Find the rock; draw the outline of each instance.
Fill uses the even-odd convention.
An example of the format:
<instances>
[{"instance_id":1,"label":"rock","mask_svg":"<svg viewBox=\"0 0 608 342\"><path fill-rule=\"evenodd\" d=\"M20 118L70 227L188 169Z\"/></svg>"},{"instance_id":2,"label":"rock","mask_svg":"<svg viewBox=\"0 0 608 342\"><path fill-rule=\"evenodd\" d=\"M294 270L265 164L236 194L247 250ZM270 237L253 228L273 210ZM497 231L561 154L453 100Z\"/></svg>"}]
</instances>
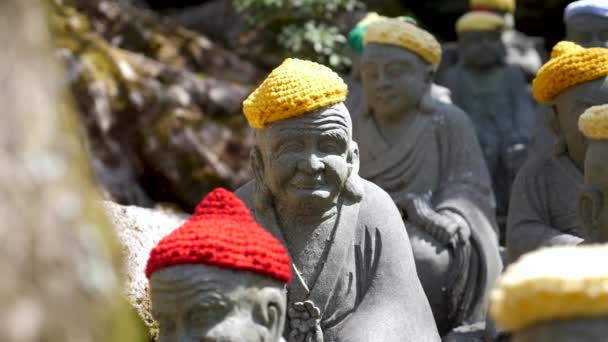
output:
<instances>
[{"instance_id":1,"label":"rock","mask_svg":"<svg viewBox=\"0 0 608 342\"><path fill-rule=\"evenodd\" d=\"M150 302L148 292L148 281L145 275L145 269L150 250L166 235L179 226L187 218L185 214L180 214L164 209L150 209L133 206L123 206L106 201L103 205L114 226L116 234L119 240L126 266L126 294L132 306L135 307L140 316L151 331L152 336L156 334L157 327L150 313Z\"/></svg>"},{"instance_id":2,"label":"rock","mask_svg":"<svg viewBox=\"0 0 608 342\"><path fill-rule=\"evenodd\" d=\"M119 203L150 207L156 202L175 202L187 210L192 209L208 191L218 186L236 188L250 177L248 162L251 133L242 114L241 104L258 80L261 72L248 62L212 43L203 36L196 34L150 12L111 1L87 2L54 0L52 17L58 56L66 62L71 84L87 135L88 146L92 153L95 171L109 198Z\"/></svg>"}]
</instances>

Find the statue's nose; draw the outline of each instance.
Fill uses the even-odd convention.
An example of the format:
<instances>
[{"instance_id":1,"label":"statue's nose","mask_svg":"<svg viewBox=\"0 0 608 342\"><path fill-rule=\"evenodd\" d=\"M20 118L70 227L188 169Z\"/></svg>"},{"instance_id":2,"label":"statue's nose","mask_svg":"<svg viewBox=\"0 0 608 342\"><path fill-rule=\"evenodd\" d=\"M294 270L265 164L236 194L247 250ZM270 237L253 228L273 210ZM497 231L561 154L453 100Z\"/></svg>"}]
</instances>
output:
<instances>
[{"instance_id":1,"label":"statue's nose","mask_svg":"<svg viewBox=\"0 0 608 342\"><path fill-rule=\"evenodd\" d=\"M320 171L324 169L324 165L320 158L314 154L312 154L306 158L304 158L300 161L299 165L301 170L310 173L315 173Z\"/></svg>"}]
</instances>

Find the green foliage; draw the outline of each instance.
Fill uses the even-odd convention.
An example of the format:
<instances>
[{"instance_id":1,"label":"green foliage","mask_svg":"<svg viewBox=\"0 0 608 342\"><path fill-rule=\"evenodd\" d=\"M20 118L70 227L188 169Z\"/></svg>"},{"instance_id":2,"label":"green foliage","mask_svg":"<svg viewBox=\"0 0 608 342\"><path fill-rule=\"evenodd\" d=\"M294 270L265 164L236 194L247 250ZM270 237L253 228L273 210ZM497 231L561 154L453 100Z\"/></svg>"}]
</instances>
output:
<instances>
[{"instance_id":1,"label":"green foliage","mask_svg":"<svg viewBox=\"0 0 608 342\"><path fill-rule=\"evenodd\" d=\"M346 38L340 31L336 24L336 18L339 13L347 11L352 11L363 6L362 2L358 0L233 0L234 8L243 14L248 23L252 28L270 31L276 38L274 45L290 56L295 56L317 61L331 66L338 69L346 69L350 64L350 59L344 54Z\"/></svg>"}]
</instances>

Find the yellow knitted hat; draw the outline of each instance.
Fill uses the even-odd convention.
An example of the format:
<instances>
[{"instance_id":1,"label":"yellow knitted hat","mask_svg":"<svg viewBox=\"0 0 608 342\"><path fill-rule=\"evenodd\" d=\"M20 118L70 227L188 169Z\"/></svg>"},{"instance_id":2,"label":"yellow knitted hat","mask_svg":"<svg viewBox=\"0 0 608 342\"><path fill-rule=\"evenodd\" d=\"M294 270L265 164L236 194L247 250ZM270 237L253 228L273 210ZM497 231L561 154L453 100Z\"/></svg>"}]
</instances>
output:
<instances>
[{"instance_id":1,"label":"yellow knitted hat","mask_svg":"<svg viewBox=\"0 0 608 342\"><path fill-rule=\"evenodd\" d=\"M608 139L608 104L591 107L584 112L579 119L578 123L579 129L586 137L593 139L599 139L603 140Z\"/></svg>"},{"instance_id":2,"label":"yellow knitted hat","mask_svg":"<svg viewBox=\"0 0 608 342\"><path fill-rule=\"evenodd\" d=\"M461 16L456 23L456 32L459 33L471 31L493 31L502 30L506 24L505 19L498 15L488 11L470 11Z\"/></svg>"},{"instance_id":3,"label":"yellow knitted hat","mask_svg":"<svg viewBox=\"0 0 608 342\"><path fill-rule=\"evenodd\" d=\"M536 100L542 103L547 103L552 101L555 97L568 88L603 77L608 76L608 48L584 48L572 42L562 41L555 46L552 51L550 60L542 66L533 82L533 94Z\"/></svg>"},{"instance_id":4,"label":"yellow knitted hat","mask_svg":"<svg viewBox=\"0 0 608 342\"><path fill-rule=\"evenodd\" d=\"M288 58L279 66L273 70L259 87L251 93L243 103L243 110L251 128L263 128L272 123L314 111L321 108L343 102L346 98L347 92L347 86L337 74L327 67L314 62L292 58Z\"/></svg>"},{"instance_id":5,"label":"yellow knitted hat","mask_svg":"<svg viewBox=\"0 0 608 342\"><path fill-rule=\"evenodd\" d=\"M410 50L418 55L425 61L437 68L441 59L441 48L439 43L433 35L414 24L405 20L398 18L390 18L385 20L374 22L370 24L367 30L364 45L371 43L375 43L398 46Z\"/></svg>"},{"instance_id":6,"label":"yellow knitted hat","mask_svg":"<svg viewBox=\"0 0 608 342\"><path fill-rule=\"evenodd\" d=\"M520 260L510 266L498 280L496 287L490 294L490 312L498 324L507 331L518 331L543 322L562 319L570 319L608 315L608 266L605 262L608 258L608 246L571 246L548 248L524 255Z\"/></svg>"},{"instance_id":7,"label":"yellow knitted hat","mask_svg":"<svg viewBox=\"0 0 608 342\"><path fill-rule=\"evenodd\" d=\"M515 9L515 0L470 0L469 3L470 8L475 9L486 9L498 11L513 12Z\"/></svg>"}]
</instances>

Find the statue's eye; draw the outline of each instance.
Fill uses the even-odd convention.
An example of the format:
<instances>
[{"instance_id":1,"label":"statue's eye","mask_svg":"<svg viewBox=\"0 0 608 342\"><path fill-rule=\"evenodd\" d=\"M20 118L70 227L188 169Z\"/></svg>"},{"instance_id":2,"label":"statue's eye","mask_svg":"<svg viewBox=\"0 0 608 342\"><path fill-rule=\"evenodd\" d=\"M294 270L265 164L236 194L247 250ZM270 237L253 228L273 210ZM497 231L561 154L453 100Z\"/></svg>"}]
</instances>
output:
<instances>
[{"instance_id":1,"label":"statue's eye","mask_svg":"<svg viewBox=\"0 0 608 342\"><path fill-rule=\"evenodd\" d=\"M395 63L397 64L391 64L386 68L387 74L391 77L399 77L403 75L407 70L406 66L400 63Z\"/></svg>"},{"instance_id":2,"label":"statue's eye","mask_svg":"<svg viewBox=\"0 0 608 342\"><path fill-rule=\"evenodd\" d=\"M364 77L368 79L377 79L378 77L378 73L376 69L374 68L364 68L362 71Z\"/></svg>"},{"instance_id":3,"label":"statue's eye","mask_svg":"<svg viewBox=\"0 0 608 342\"><path fill-rule=\"evenodd\" d=\"M328 136L329 137L324 137L320 140L319 145L319 150L324 153L329 154L341 154L344 152L346 144L340 140L334 137Z\"/></svg>"},{"instance_id":4,"label":"statue's eye","mask_svg":"<svg viewBox=\"0 0 608 342\"><path fill-rule=\"evenodd\" d=\"M279 146L277 153L280 155L288 153L293 153L300 152L304 149L304 145L302 142L298 141L287 141Z\"/></svg>"}]
</instances>

